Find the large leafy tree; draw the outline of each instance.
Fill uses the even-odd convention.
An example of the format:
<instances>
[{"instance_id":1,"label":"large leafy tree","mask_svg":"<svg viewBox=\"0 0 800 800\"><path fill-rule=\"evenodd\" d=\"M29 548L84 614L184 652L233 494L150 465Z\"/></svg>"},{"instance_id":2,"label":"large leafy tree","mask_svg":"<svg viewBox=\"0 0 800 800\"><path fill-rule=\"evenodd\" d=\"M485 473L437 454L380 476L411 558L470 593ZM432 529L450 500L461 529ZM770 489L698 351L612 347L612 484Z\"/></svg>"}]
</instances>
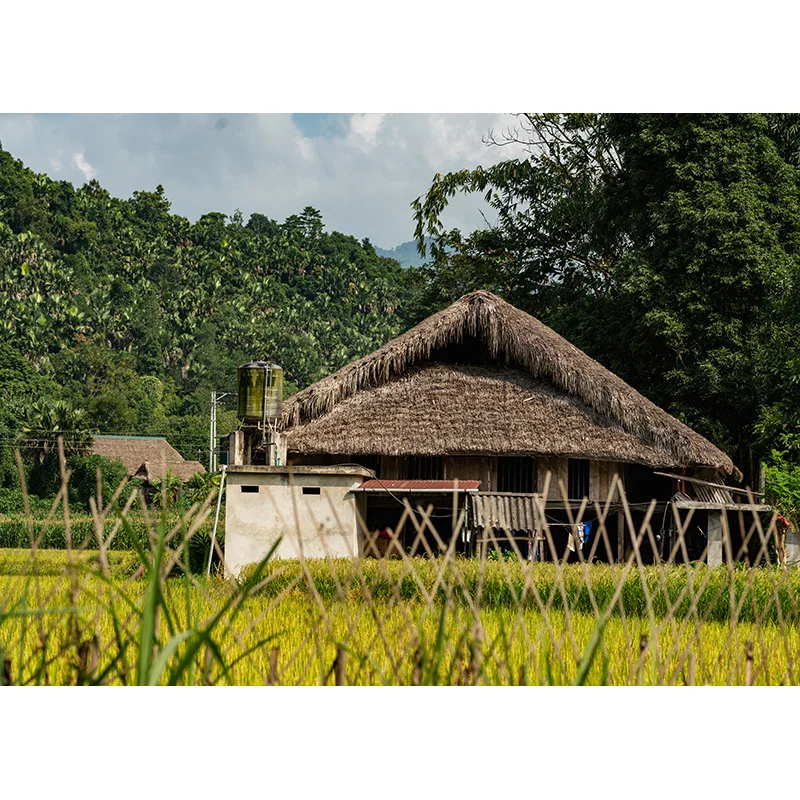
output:
<instances>
[{"instance_id":1,"label":"large leafy tree","mask_svg":"<svg viewBox=\"0 0 800 800\"><path fill-rule=\"evenodd\" d=\"M783 300L797 283L800 246L800 200L797 170L781 158L764 118L756 115L658 116L612 116L607 123L623 166L609 186L610 214L624 223L629 243L618 270L620 309L625 315L622 330L630 356L629 375L658 401L670 403L688 421L745 459L761 404L776 392L768 378L769 345L781 331L774 323L788 312Z\"/></svg>"},{"instance_id":2,"label":"large leafy tree","mask_svg":"<svg viewBox=\"0 0 800 800\"><path fill-rule=\"evenodd\" d=\"M523 145L528 156L509 159L486 169L482 167L436 176L427 194L413 202L418 243L424 254L429 246L437 275L431 290L446 300L475 282L497 291L516 304L539 310L547 309L557 296L575 293L606 294L612 285L613 272L620 250L619 232L608 226L605 186L620 167L603 116L582 114L519 115L519 127L500 139L492 137L487 141L491 146ZM451 198L458 193L482 193L497 219L495 223L464 238L459 230L445 231L440 219Z\"/></svg>"},{"instance_id":3,"label":"large leafy tree","mask_svg":"<svg viewBox=\"0 0 800 800\"><path fill-rule=\"evenodd\" d=\"M766 445L756 437L755 423L777 389L769 371L781 373L786 320L798 315L786 301L797 285L800 218L797 170L792 161L800 128L794 118L757 115L530 115L521 115L519 129L493 144L523 143L528 154L493 166L436 176L428 192L414 203L419 246L431 235L434 266L428 277L428 307L439 305L474 285L490 287L543 319L655 400L737 455L739 463L749 472L752 444ZM494 211L496 222L468 236L442 229L441 216L450 199L459 192L481 192Z\"/></svg>"}]
</instances>

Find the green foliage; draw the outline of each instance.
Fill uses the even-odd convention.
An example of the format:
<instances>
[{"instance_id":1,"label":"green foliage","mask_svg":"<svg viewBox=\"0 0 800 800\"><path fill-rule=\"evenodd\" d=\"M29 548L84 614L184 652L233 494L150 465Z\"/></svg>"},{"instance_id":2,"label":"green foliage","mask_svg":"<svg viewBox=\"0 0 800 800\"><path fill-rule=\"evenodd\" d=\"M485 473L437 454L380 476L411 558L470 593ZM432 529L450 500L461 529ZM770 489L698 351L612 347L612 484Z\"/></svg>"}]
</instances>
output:
<instances>
[{"instance_id":1,"label":"green foliage","mask_svg":"<svg viewBox=\"0 0 800 800\"><path fill-rule=\"evenodd\" d=\"M18 488L0 487L0 517L9 517L23 514L25 510L25 505L22 491ZM43 516L48 513L52 505L51 499L41 499L34 495L29 497L29 503L32 515L37 516Z\"/></svg>"},{"instance_id":2,"label":"green foliage","mask_svg":"<svg viewBox=\"0 0 800 800\"><path fill-rule=\"evenodd\" d=\"M189 504L202 503L208 495L218 490L221 483L221 473L209 474L211 473L196 473L184 486L184 494Z\"/></svg>"},{"instance_id":3,"label":"green foliage","mask_svg":"<svg viewBox=\"0 0 800 800\"><path fill-rule=\"evenodd\" d=\"M51 508L51 501L38 501L32 498L36 514L33 526L38 545L43 550L66 550L66 530L63 519L57 517L45 526L45 519ZM0 514L0 550L30 547L30 534L24 514L20 512L6 515ZM147 534L146 522L138 513L129 517L130 528L120 528L109 546L112 551L129 551L135 549L132 539L143 540ZM198 574L203 571L207 562L213 523L213 516L202 524L196 535L197 541L191 544L192 560ZM92 518L84 515L75 517L71 521L72 539L76 546L84 542L90 547L96 547L96 535ZM225 538L224 514L221 516L217 533L217 540L222 548ZM167 523L171 526L177 525L180 518L176 513L166 514ZM108 519L105 524L105 537L109 536L114 526L113 520ZM3 495L0 491L0 502L3 502Z\"/></svg>"},{"instance_id":4,"label":"green foliage","mask_svg":"<svg viewBox=\"0 0 800 800\"><path fill-rule=\"evenodd\" d=\"M28 468L44 450L49 457L55 430L166 436L186 459L208 458L208 412L211 390L232 390L238 365L256 358L275 359L283 365L288 387L300 388L379 346L406 327L412 281L395 260L378 257L370 244L337 232L326 232L320 213L309 206L282 224L255 213L244 226L241 214L206 213L194 224L172 213L163 189L135 192L129 200L114 198L94 180L77 189L33 172L0 148L0 339L0 383L0 443L8 445L24 428L31 453ZM13 447L0 449L0 485L14 485ZM236 426L232 414L220 409L220 435Z\"/></svg>"},{"instance_id":5,"label":"green foliage","mask_svg":"<svg viewBox=\"0 0 800 800\"><path fill-rule=\"evenodd\" d=\"M800 198L797 171L781 158L762 117L752 115L681 117L615 115L608 123L623 165L615 180L616 214L625 219L631 246L619 262L620 296L636 326L628 326L635 380L658 403L670 398L672 407L685 419L729 449L750 443L760 406L775 390L766 379L765 347L773 338L775 317L785 311L785 293L797 283L800 234Z\"/></svg>"},{"instance_id":6,"label":"green foliage","mask_svg":"<svg viewBox=\"0 0 800 800\"><path fill-rule=\"evenodd\" d=\"M731 620L732 598L735 598L739 622L776 622L797 614L797 593L800 588L800 572L793 570L788 581L776 588L770 569L752 568L731 572L725 567L711 568L705 565L646 566L628 572L623 565L591 565L587 573L585 565L537 563L532 574L529 565L514 559L503 562L468 560L458 562L460 580L453 587L441 582L443 559L413 559L414 576L408 575L408 566L399 561L361 560L356 574L347 560L311 560L305 567L293 561L276 562L264 572L270 579L258 593L277 598L291 589L332 602L343 597L355 605L368 588L370 598L387 600L398 595L401 600L425 604L427 596L452 608L469 608L479 595L483 609L549 608L552 612L569 611L593 615L596 608L610 610L613 616L687 619L697 612L704 620L725 623ZM696 594L687 593L687 576L690 572ZM256 567L245 567L241 575L251 579ZM619 603L611 602L619 589Z\"/></svg>"},{"instance_id":7,"label":"green foliage","mask_svg":"<svg viewBox=\"0 0 800 800\"><path fill-rule=\"evenodd\" d=\"M788 462L783 454L774 450L769 463L765 465L765 500L771 504L791 522L796 529L800 523L800 465Z\"/></svg>"},{"instance_id":8,"label":"green foliage","mask_svg":"<svg viewBox=\"0 0 800 800\"><path fill-rule=\"evenodd\" d=\"M71 456L67 462L67 466L71 473L69 485L69 502L88 511L90 497L97 499L97 472L100 470L103 506L108 504L117 488L127 477L127 470L124 464L118 459L112 460L95 454L85 456Z\"/></svg>"},{"instance_id":9,"label":"green foliage","mask_svg":"<svg viewBox=\"0 0 800 800\"><path fill-rule=\"evenodd\" d=\"M777 445L776 435L800 432L795 408L800 407L800 352L794 332L800 319L800 176L797 159L800 125L797 115L520 114L518 129L506 138L526 145L529 156L435 177L428 192L414 202L418 245L425 250L428 235L434 268L422 272L426 300L417 304L419 314L431 311L476 286L491 289L542 319L648 396L746 463L751 446L763 455ZM467 236L444 229L440 219L453 195L480 192L497 214L496 224Z\"/></svg>"},{"instance_id":10,"label":"green foliage","mask_svg":"<svg viewBox=\"0 0 800 800\"><path fill-rule=\"evenodd\" d=\"M152 482L152 501L155 506L164 510L168 510L174 508L183 494L184 484L182 480L168 471L164 479L157 479Z\"/></svg>"}]
</instances>

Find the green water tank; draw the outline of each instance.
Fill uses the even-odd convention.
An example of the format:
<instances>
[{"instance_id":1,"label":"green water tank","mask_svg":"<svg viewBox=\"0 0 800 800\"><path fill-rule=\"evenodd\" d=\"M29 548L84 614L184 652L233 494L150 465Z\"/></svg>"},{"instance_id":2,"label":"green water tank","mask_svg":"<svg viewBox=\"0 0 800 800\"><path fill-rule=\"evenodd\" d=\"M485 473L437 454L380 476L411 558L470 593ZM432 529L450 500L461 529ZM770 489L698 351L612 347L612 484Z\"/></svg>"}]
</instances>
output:
<instances>
[{"instance_id":1,"label":"green water tank","mask_svg":"<svg viewBox=\"0 0 800 800\"><path fill-rule=\"evenodd\" d=\"M239 419L253 422L268 419L274 419L280 415L283 401L283 370L279 365L264 361L256 361L238 367L237 384L238 415Z\"/></svg>"}]
</instances>

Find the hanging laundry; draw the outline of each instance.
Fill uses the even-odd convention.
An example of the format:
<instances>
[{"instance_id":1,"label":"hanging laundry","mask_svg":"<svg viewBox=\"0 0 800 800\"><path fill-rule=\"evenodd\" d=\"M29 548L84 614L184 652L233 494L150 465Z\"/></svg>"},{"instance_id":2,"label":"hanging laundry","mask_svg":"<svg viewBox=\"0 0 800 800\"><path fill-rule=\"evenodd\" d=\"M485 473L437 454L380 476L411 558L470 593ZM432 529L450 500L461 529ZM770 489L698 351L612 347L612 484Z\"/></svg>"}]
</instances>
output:
<instances>
[{"instance_id":1,"label":"hanging laundry","mask_svg":"<svg viewBox=\"0 0 800 800\"><path fill-rule=\"evenodd\" d=\"M582 523L583 527L583 543L586 544L588 543L592 528L593 523L589 521Z\"/></svg>"},{"instance_id":2,"label":"hanging laundry","mask_svg":"<svg viewBox=\"0 0 800 800\"><path fill-rule=\"evenodd\" d=\"M570 551L575 552L577 548L583 549L584 546L588 541L592 526L592 522L581 522L571 528L568 538L568 547Z\"/></svg>"}]
</instances>

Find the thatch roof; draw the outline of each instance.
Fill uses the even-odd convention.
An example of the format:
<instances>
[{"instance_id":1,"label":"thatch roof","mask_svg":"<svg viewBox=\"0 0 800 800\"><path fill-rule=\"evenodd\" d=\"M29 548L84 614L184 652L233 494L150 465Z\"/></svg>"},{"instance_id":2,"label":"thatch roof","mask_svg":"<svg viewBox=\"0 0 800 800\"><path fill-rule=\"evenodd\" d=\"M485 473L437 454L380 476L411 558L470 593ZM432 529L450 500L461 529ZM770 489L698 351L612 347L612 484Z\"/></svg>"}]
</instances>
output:
<instances>
[{"instance_id":1,"label":"thatch roof","mask_svg":"<svg viewBox=\"0 0 800 800\"><path fill-rule=\"evenodd\" d=\"M285 403L282 422L289 452L378 453L382 454L511 453L559 454L675 467L710 466L727 475L734 469L731 460L718 448L664 411L544 324L487 291L474 291L384 346L293 396ZM482 347L490 359L484 367L454 365L470 359ZM431 361L448 361L433 367Z\"/></svg>"},{"instance_id":2,"label":"thatch roof","mask_svg":"<svg viewBox=\"0 0 800 800\"><path fill-rule=\"evenodd\" d=\"M111 459L118 459L124 463L130 477L139 477L151 481L165 477L169 469L174 476L186 481L198 472L203 473L206 469L197 461L187 461L162 437L130 437L102 435L93 436L92 453Z\"/></svg>"}]
</instances>

